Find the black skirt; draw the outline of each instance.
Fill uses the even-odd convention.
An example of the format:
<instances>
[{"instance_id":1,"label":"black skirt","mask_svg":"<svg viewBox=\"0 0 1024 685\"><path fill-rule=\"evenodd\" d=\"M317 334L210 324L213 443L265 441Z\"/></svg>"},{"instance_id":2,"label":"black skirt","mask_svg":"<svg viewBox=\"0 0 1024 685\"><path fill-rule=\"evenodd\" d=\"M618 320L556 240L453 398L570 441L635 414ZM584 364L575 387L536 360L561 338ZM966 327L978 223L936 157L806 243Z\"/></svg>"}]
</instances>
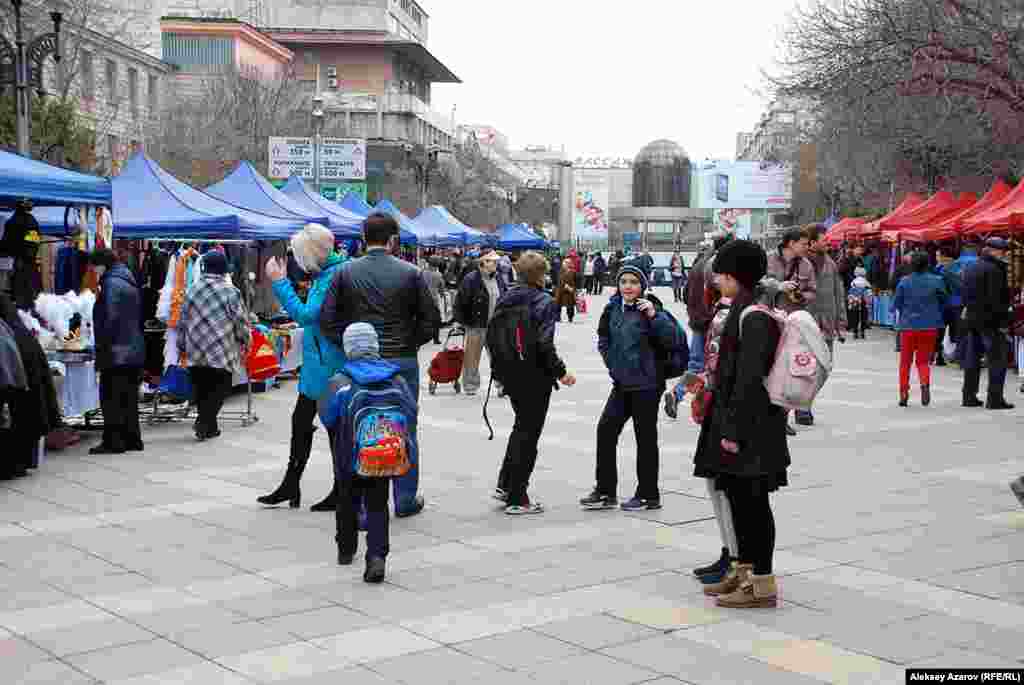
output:
<instances>
[{"instance_id":1,"label":"black skirt","mask_svg":"<svg viewBox=\"0 0 1024 685\"><path fill-rule=\"evenodd\" d=\"M715 485L716 489L730 493L736 493L749 496L757 496L774 492L783 487L788 485L787 470L775 473L749 477L730 474L719 474L715 476Z\"/></svg>"}]
</instances>

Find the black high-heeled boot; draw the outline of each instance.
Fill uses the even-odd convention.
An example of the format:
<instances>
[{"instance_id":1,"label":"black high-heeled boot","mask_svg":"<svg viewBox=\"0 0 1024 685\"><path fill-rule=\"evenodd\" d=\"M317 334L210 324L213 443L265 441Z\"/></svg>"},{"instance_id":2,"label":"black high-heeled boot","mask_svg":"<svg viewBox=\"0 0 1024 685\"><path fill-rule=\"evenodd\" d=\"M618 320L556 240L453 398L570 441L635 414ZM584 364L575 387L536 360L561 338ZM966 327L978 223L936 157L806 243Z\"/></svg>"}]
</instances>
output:
<instances>
[{"instance_id":1,"label":"black high-heeled boot","mask_svg":"<svg viewBox=\"0 0 1024 685\"><path fill-rule=\"evenodd\" d=\"M332 512L336 510L337 506L337 486L335 485L327 496L321 501L315 504L311 507L311 511L316 512Z\"/></svg>"},{"instance_id":2,"label":"black high-heeled boot","mask_svg":"<svg viewBox=\"0 0 1024 685\"><path fill-rule=\"evenodd\" d=\"M289 461L285 475L281 484L273 493L257 498L259 503L269 506L275 506L287 501L292 509L301 507L301 498L300 481L310 455L313 439L314 429L309 431L292 435Z\"/></svg>"}]
</instances>

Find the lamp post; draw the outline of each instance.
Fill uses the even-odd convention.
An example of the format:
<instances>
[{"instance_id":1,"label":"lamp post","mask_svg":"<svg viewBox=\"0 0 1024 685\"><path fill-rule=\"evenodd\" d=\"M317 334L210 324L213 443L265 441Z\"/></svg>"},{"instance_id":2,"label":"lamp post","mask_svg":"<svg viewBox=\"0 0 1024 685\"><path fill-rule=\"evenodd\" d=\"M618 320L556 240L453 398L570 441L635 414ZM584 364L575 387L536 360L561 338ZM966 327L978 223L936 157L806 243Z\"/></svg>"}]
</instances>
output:
<instances>
[{"instance_id":1,"label":"lamp post","mask_svg":"<svg viewBox=\"0 0 1024 685\"><path fill-rule=\"evenodd\" d=\"M30 88L34 87L43 95L43 69L46 57L52 54L58 66L61 60L60 31L63 17L61 12L56 11L49 13L54 26L54 32L37 36L26 43L22 19L23 0L10 0L14 10L15 28L15 44L13 48L5 38L0 35L0 61L13 65L13 74L6 68L0 79L0 85L14 85L16 93L16 141L18 153L26 157L31 156L31 115Z\"/></svg>"},{"instance_id":2,"label":"lamp post","mask_svg":"<svg viewBox=\"0 0 1024 685\"><path fill-rule=\"evenodd\" d=\"M311 114L313 118L315 131L314 146L314 182L317 194L321 195L321 178L322 132L325 115L323 107L324 101L322 95L316 94L312 100L312 110Z\"/></svg>"}]
</instances>

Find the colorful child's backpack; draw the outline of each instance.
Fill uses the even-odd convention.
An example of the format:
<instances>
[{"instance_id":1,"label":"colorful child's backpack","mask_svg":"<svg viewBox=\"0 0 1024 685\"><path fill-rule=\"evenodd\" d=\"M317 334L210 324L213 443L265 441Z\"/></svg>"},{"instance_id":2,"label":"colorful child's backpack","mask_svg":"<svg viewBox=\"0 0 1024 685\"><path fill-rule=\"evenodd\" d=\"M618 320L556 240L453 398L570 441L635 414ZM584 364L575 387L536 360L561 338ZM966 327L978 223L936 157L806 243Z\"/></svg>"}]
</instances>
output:
<instances>
[{"instance_id":1,"label":"colorful child's backpack","mask_svg":"<svg viewBox=\"0 0 1024 685\"><path fill-rule=\"evenodd\" d=\"M407 389L402 389L403 379L393 378L388 382L360 387L355 392L348 407L352 418L353 472L357 476L369 478L385 478L402 476L408 473L412 466L410 457L412 425L415 418L415 407L411 406Z\"/></svg>"}]
</instances>

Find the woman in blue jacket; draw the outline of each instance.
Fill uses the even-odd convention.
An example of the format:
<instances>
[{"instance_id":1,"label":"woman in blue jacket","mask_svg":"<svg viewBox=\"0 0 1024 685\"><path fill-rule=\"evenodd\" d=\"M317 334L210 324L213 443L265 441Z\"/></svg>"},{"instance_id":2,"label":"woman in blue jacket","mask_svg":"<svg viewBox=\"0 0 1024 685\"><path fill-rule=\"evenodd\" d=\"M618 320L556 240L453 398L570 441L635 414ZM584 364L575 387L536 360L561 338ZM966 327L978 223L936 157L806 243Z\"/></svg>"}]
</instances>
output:
<instances>
[{"instance_id":1,"label":"woman in blue jacket","mask_svg":"<svg viewBox=\"0 0 1024 685\"><path fill-rule=\"evenodd\" d=\"M911 257L912 272L900 281L897 287L893 307L899 313L898 326L900 332L899 405L906 408L909 401L911 362L916 364L921 385L921 399L923 407L930 404L930 364L938 337L938 331L944 324L943 311L949 296L946 285L942 277L929 272L929 259L927 254L919 251Z\"/></svg>"},{"instance_id":2,"label":"woman in blue jacket","mask_svg":"<svg viewBox=\"0 0 1024 685\"><path fill-rule=\"evenodd\" d=\"M625 265L618 274L618 291L610 300L601 317L598 330L599 349L613 382L613 387L597 428L597 485L591 494L579 502L587 511L617 507L617 443L626 422L632 420L636 437L638 486L634 497L621 505L624 510L661 509L658 484L659 456L657 421L661 400L666 384L661 357L674 346L679 331L673 318L666 313L660 301L652 295L645 295L648 283L646 274L637 266Z\"/></svg>"},{"instance_id":3,"label":"woman in blue jacket","mask_svg":"<svg viewBox=\"0 0 1024 685\"><path fill-rule=\"evenodd\" d=\"M287 279L285 261L276 258L268 261L265 272L272 282L275 295L292 319L303 328L303 362L301 370L298 399L292 415L292 430L289 459L283 482L273 493L257 498L262 505L274 506L287 501L292 509L301 506L300 480L309 459L315 430L313 422L317 412L317 402L327 388L328 380L342 369L346 361L343 351L324 337L319 326L321 308L333 278L342 265L342 258L334 253L334 236L329 230L317 224L309 224L291 239L293 255L299 267L315 279L304 304L298 297L291 282ZM325 499L312 507L312 511L336 511L336 485Z\"/></svg>"}]
</instances>

